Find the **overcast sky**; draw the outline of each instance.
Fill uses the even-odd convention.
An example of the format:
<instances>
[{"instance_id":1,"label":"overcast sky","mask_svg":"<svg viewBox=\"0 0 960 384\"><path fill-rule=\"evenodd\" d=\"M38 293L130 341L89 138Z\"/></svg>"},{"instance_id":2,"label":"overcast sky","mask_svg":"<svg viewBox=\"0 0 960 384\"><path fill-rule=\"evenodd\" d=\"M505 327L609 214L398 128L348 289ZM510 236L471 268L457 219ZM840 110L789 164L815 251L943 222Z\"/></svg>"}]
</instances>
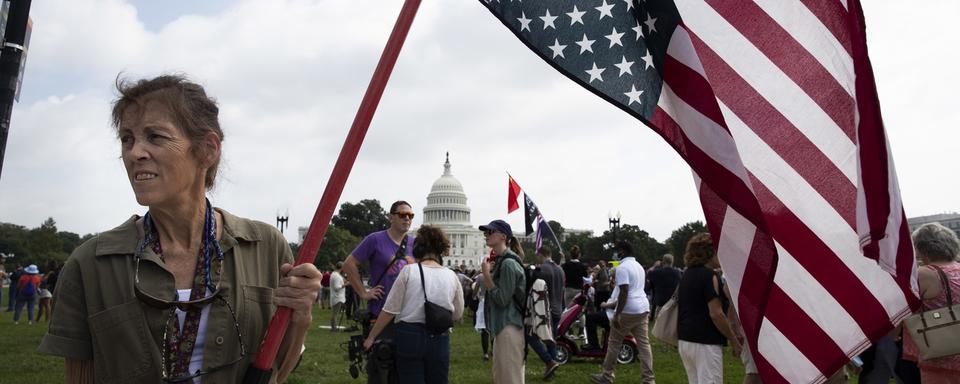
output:
<instances>
[{"instance_id":1,"label":"overcast sky","mask_svg":"<svg viewBox=\"0 0 960 384\"><path fill-rule=\"evenodd\" d=\"M0 220L35 228L47 217L54 216L60 229L82 234L110 229L144 208L136 204L119 158L119 145L109 125L109 105L114 96L112 85L118 73L134 78L181 71L205 86L219 100L225 136L222 173L211 197L214 203L238 215L273 223L277 212L289 212L291 229L308 224L401 5L402 1L224 0L46 0L33 2L34 27L21 100L15 107L0 186ZM500 217L522 228L520 211L506 217L506 172L510 172L549 218L569 227L604 231L609 214L621 213L623 222L638 225L660 241L682 224L703 218L689 168L661 138L626 114L568 80L536 57L475 0L434 0L422 4L340 202L374 197L386 205L397 199L409 200L421 214L432 182L441 175L445 152L450 151L454 175L464 184L475 226ZM957 95L960 36L952 26L960 10L957 0L894 1L864 0L870 53L876 75L885 123L894 153L908 217L960 210L960 179L957 175L960 111ZM287 238L296 240L296 231L287 231Z\"/></svg>"}]
</instances>

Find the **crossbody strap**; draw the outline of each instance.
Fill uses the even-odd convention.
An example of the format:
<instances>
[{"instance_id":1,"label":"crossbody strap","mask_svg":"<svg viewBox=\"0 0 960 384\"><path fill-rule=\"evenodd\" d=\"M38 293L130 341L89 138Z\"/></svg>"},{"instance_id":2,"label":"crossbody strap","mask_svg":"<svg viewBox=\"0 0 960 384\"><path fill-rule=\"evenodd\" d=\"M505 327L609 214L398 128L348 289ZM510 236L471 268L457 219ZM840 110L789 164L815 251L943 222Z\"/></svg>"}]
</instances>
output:
<instances>
[{"instance_id":1,"label":"crossbody strap","mask_svg":"<svg viewBox=\"0 0 960 384\"><path fill-rule=\"evenodd\" d=\"M418 266L420 272L422 289L423 290L424 300L426 302L428 301L426 293L425 282L424 274L421 262L417 262Z\"/></svg>"},{"instance_id":2,"label":"crossbody strap","mask_svg":"<svg viewBox=\"0 0 960 384\"><path fill-rule=\"evenodd\" d=\"M949 285L948 279L944 271L938 266L930 264L930 267L937 271L941 282L942 288L945 291L948 303L947 302L947 307L953 307L953 302L952 291Z\"/></svg>"},{"instance_id":3,"label":"crossbody strap","mask_svg":"<svg viewBox=\"0 0 960 384\"><path fill-rule=\"evenodd\" d=\"M399 259L403 259L405 257L405 253L407 242L408 236L404 235L399 247L392 260L391 261L378 277L370 286L373 287L377 286L382 280L390 269Z\"/></svg>"}]
</instances>

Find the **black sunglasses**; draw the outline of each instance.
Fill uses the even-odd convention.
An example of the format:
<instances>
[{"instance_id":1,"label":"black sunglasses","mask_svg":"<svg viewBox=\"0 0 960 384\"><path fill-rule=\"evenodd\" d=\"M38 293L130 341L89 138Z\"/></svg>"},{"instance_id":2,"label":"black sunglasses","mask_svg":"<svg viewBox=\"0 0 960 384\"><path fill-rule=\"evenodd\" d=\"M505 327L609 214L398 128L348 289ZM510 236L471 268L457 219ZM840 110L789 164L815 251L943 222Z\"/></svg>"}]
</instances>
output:
<instances>
[{"instance_id":1,"label":"black sunglasses","mask_svg":"<svg viewBox=\"0 0 960 384\"><path fill-rule=\"evenodd\" d=\"M151 307L163 310L175 307L185 312L200 308L210 303L220 295L220 281L218 280L217 285L211 295L199 299L183 301L175 300L167 300L159 298L148 293L140 288L139 271L140 261L141 259L138 255L135 259L135 268L134 291L136 297L142 302ZM220 266L222 271L222 262Z\"/></svg>"},{"instance_id":2,"label":"black sunglasses","mask_svg":"<svg viewBox=\"0 0 960 384\"><path fill-rule=\"evenodd\" d=\"M162 299L148 293L140 288L139 275L140 258L138 255L135 259L135 269L134 292L137 299L151 307L163 310L175 308L185 312L193 310L202 310L203 307L211 304L216 300L222 301L227 308L232 318L240 349L240 354L236 359L217 366L198 370L192 374L179 376L169 376L168 367L166 359L169 353L169 347L167 342L163 342L163 347L161 351L161 358L162 380L166 382L175 383L188 381L198 377L212 373L240 362L245 358L246 352L239 324L235 312L227 300L222 297L219 279L213 293L200 299L183 301ZM163 340L167 340L170 323L176 315L176 311L170 311L164 327ZM219 267L222 271L222 262Z\"/></svg>"}]
</instances>

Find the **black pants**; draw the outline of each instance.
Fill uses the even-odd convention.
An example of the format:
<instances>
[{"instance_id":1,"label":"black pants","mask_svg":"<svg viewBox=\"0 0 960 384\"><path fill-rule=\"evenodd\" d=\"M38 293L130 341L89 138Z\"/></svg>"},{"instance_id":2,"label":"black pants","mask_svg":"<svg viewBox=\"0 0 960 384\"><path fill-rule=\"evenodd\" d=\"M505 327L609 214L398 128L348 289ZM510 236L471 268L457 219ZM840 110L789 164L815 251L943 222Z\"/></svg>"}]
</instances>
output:
<instances>
[{"instance_id":1,"label":"black pants","mask_svg":"<svg viewBox=\"0 0 960 384\"><path fill-rule=\"evenodd\" d=\"M395 335L395 323L388 324L377 338L378 341L389 340L391 344L387 350L383 351L383 355L373 352L368 354L365 368L368 384L393 384L400 383L393 354L392 342ZM363 331L364 337L368 335L373 326L372 321L364 327Z\"/></svg>"},{"instance_id":2,"label":"black pants","mask_svg":"<svg viewBox=\"0 0 960 384\"><path fill-rule=\"evenodd\" d=\"M594 347L602 348L603 344L599 343L597 330L598 326L603 328L609 331L610 326L608 318L604 310L599 312L591 313L586 315L586 328L588 345L589 344Z\"/></svg>"}]
</instances>

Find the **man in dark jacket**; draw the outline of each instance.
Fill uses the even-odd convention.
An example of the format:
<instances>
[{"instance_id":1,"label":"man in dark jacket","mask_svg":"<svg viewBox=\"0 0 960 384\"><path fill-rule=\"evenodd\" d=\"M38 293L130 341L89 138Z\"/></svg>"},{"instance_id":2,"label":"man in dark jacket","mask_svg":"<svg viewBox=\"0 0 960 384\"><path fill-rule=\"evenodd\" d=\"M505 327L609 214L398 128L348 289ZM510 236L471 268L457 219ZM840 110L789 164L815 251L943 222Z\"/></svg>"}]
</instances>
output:
<instances>
[{"instance_id":1,"label":"man in dark jacket","mask_svg":"<svg viewBox=\"0 0 960 384\"><path fill-rule=\"evenodd\" d=\"M651 288L652 298L652 318L655 318L658 309L667 303L673 294L677 287L681 278L681 271L673 265L674 257L670 254L664 254L659 267L647 273L647 279L648 283Z\"/></svg>"}]
</instances>

